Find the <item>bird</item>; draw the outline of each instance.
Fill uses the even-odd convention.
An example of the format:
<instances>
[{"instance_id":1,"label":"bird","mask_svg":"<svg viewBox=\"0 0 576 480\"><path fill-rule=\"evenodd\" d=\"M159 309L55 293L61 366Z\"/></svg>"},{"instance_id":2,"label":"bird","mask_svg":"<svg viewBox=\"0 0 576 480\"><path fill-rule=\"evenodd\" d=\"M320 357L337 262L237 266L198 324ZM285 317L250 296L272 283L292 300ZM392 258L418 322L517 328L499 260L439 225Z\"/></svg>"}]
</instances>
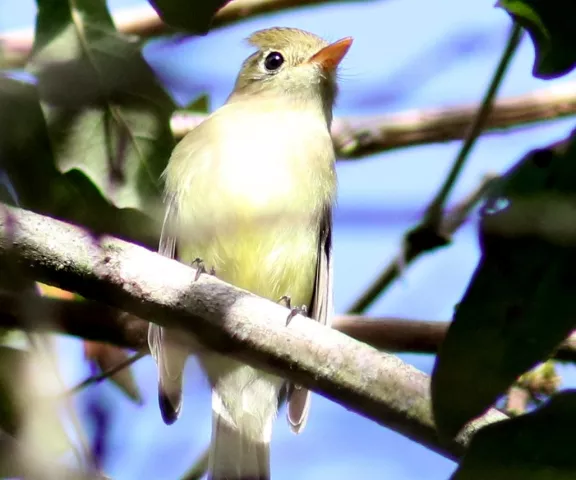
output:
<instances>
[{"instance_id":1,"label":"bird","mask_svg":"<svg viewBox=\"0 0 576 480\"><path fill-rule=\"evenodd\" d=\"M337 91L337 70L353 41L350 36L331 43L312 33L294 28L274 27L254 32L246 41L256 50L243 62L232 91L224 104L188 133L175 147L163 175L166 211L159 246L159 253L190 265L208 266L218 278L267 299L286 302L292 313L306 313L311 319L330 326L332 313L332 213L337 191L334 148L330 131ZM182 405L183 370L188 354L196 355L212 387L212 431L208 478L212 480L270 479L270 441L281 389L288 388L287 416L290 427L296 434L303 429L308 415L310 394L305 388L216 352L199 349L190 353L177 344L177 331L151 324L148 333L150 350L158 366L160 411L165 424L171 424L179 417Z\"/></svg>"}]
</instances>

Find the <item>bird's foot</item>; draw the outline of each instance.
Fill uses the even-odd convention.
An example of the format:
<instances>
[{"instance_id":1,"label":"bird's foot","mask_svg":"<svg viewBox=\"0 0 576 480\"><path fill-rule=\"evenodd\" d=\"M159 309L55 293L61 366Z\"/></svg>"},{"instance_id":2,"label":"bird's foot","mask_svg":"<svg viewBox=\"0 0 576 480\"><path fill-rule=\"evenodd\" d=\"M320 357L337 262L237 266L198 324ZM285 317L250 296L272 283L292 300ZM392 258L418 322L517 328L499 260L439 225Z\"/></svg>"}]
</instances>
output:
<instances>
[{"instance_id":1,"label":"bird's foot","mask_svg":"<svg viewBox=\"0 0 576 480\"><path fill-rule=\"evenodd\" d=\"M293 318L294 317L299 314L306 316L307 316L307 312L308 310L306 305L303 305L299 307L293 307L290 312L286 320L286 326L288 326Z\"/></svg>"},{"instance_id":2,"label":"bird's foot","mask_svg":"<svg viewBox=\"0 0 576 480\"><path fill-rule=\"evenodd\" d=\"M199 280L200 275L204 273L208 273L209 275L216 276L216 272L214 267L212 266L209 271L207 270L204 262L201 258L197 257L191 262L191 266L196 266L197 271L196 269L195 281Z\"/></svg>"},{"instance_id":3,"label":"bird's foot","mask_svg":"<svg viewBox=\"0 0 576 480\"><path fill-rule=\"evenodd\" d=\"M277 303L284 303L287 308L291 308L291 297L287 295L282 295L284 296L280 297Z\"/></svg>"},{"instance_id":4,"label":"bird's foot","mask_svg":"<svg viewBox=\"0 0 576 480\"><path fill-rule=\"evenodd\" d=\"M278 303L284 303L286 307L290 309L291 311L286 320L286 326L288 326L293 317L299 314L306 316L308 310L306 304L299 307L292 307L291 302L291 297L287 295L283 295L278 301Z\"/></svg>"}]
</instances>

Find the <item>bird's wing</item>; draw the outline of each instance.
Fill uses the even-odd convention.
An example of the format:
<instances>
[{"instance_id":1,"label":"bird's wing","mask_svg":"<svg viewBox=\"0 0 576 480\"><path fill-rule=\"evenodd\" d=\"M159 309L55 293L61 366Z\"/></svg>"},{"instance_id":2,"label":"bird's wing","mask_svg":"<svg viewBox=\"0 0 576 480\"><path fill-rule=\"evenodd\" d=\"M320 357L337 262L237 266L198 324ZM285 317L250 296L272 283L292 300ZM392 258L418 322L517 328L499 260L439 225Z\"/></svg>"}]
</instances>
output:
<instances>
[{"instance_id":1,"label":"bird's wing","mask_svg":"<svg viewBox=\"0 0 576 480\"><path fill-rule=\"evenodd\" d=\"M178 417L181 409L182 399L182 378L184 366L190 351L181 347L177 341L180 336L177 332L150 323L148 334L148 340L150 351L158 366L159 382L159 401L161 413L165 423L172 424ZM183 172L183 165L197 164L211 151L210 130L206 127L209 118L197 126L184 137L176 146L173 151L167 167L173 172ZM166 211L159 244L159 253L169 258L178 259L179 254L175 232L176 228L174 224L177 220L179 215L176 199L167 195L165 199ZM170 181L168 173L165 182Z\"/></svg>"},{"instance_id":2,"label":"bird's wing","mask_svg":"<svg viewBox=\"0 0 576 480\"><path fill-rule=\"evenodd\" d=\"M178 346L176 342L170 341L173 332L150 322L148 333L148 342L150 351L158 366L159 384L159 403L162 416L165 423L170 424L176 420L180 413L182 402L182 375L188 352ZM176 215L176 207L174 202L168 198L166 211L159 244L159 253L169 258L177 258L177 249L176 242L171 225Z\"/></svg>"},{"instance_id":3,"label":"bird's wing","mask_svg":"<svg viewBox=\"0 0 576 480\"><path fill-rule=\"evenodd\" d=\"M332 319L333 297L332 278L333 274L332 261L332 207L327 206L321 219L318 240L318 252L316 273L314 291L309 311L311 318L327 326L331 326ZM288 407L287 416L290 427L295 433L299 433L305 426L308 414L310 402L310 391L297 385L288 385Z\"/></svg>"}]
</instances>

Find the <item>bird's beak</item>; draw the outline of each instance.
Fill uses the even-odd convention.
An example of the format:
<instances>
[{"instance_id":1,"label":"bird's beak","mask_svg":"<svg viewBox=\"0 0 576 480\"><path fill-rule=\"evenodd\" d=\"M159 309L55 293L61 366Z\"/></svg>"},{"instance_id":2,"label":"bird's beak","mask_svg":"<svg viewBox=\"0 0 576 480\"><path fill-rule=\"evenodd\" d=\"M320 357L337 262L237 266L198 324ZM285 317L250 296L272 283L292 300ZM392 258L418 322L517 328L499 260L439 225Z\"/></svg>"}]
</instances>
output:
<instances>
[{"instance_id":1,"label":"bird's beak","mask_svg":"<svg viewBox=\"0 0 576 480\"><path fill-rule=\"evenodd\" d=\"M346 37L331 44L325 47L316 53L309 59L308 63L315 63L321 66L325 71L332 72L336 69L348 51L353 41L352 37Z\"/></svg>"}]
</instances>

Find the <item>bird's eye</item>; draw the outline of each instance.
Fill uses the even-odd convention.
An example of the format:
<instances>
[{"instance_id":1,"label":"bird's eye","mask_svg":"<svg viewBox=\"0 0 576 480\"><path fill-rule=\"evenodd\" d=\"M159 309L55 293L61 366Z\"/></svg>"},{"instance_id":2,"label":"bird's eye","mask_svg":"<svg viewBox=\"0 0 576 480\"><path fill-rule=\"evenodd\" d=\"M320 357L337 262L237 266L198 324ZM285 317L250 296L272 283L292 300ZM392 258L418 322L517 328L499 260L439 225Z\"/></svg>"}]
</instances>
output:
<instances>
[{"instance_id":1,"label":"bird's eye","mask_svg":"<svg viewBox=\"0 0 576 480\"><path fill-rule=\"evenodd\" d=\"M281 53L277 52L271 52L265 57L264 64L265 68L269 71L273 71L277 70L281 67L284 62L284 58Z\"/></svg>"}]
</instances>

